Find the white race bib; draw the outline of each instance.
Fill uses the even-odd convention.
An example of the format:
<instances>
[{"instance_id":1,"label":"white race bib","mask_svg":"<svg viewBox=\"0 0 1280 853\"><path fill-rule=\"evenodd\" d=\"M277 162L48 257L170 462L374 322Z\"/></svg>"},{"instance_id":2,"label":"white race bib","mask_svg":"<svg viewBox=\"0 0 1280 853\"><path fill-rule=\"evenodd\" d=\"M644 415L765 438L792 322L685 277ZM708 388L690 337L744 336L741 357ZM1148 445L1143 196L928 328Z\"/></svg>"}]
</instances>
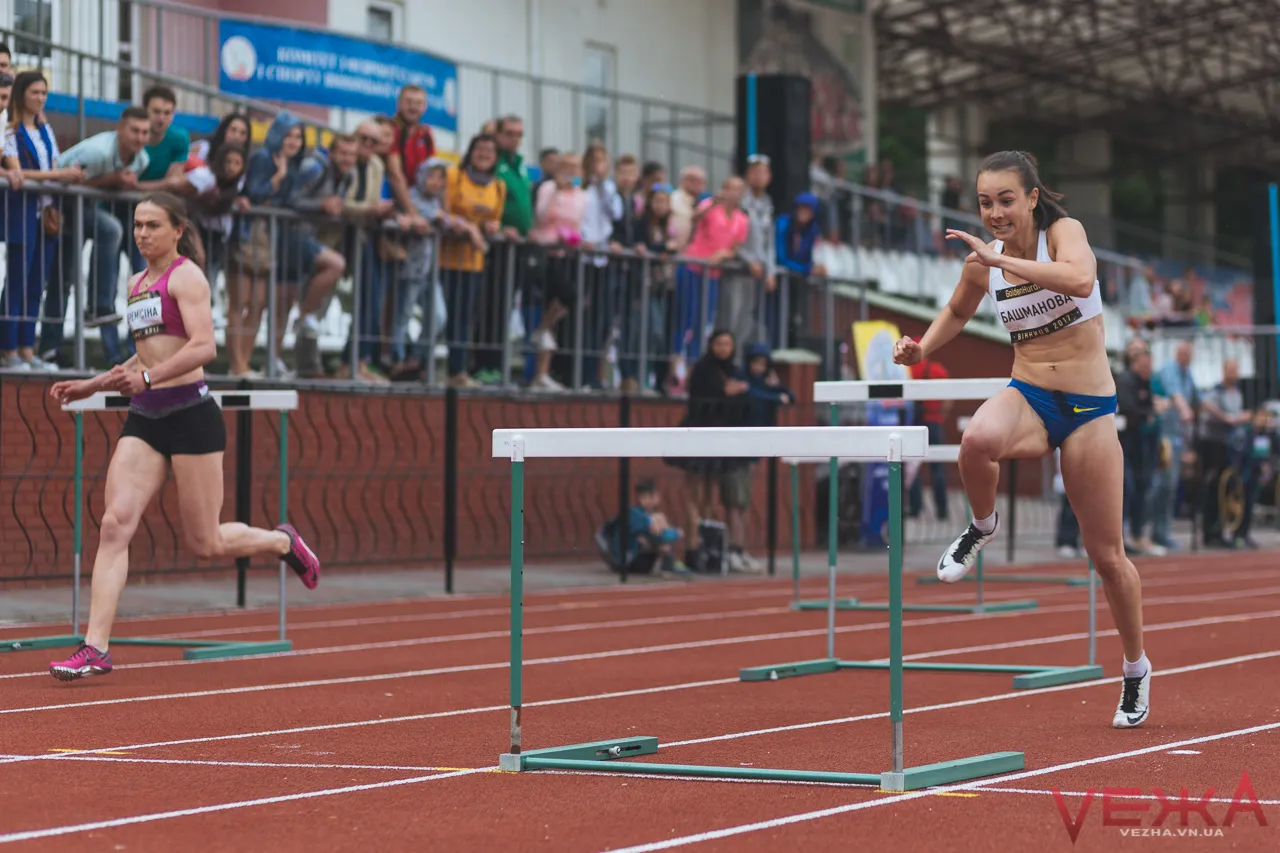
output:
<instances>
[{"instance_id":1,"label":"white race bib","mask_svg":"<svg viewBox=\"0 0 1280 853\"><path fill-rule=\"evenodd\" d=\"M127 304L126 317L129 329L135 338L144 338L161 332L165 329L162 317L161 299L158 293L145 292L131 298Z\"/></svg>"}]
</instances>

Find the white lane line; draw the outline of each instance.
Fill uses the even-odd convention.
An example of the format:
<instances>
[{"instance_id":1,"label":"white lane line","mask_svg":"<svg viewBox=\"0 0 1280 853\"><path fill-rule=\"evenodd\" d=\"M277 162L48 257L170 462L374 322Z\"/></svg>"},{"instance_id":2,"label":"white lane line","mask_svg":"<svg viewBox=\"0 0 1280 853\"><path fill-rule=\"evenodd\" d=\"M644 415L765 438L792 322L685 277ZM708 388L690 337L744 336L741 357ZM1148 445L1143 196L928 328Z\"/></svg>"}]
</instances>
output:
<instances>
[{"instance_id":1,"label":"white lane line","mask_svg":"<svg viewBox=\"0 0 1280 853\"><path fill-rule=\"evenodd\" d=\"M450 772L470 768L423 766L354 764L237 761L183 759L149 758L126 756L114 756L90 753L73 753L62 755L63 760L95 762L101 763L179 765L243 768L271 768L313 770L327 770L331 769L422 773L427 772ZM6 756L27 759L42 758L42 755Z\"/></svg>"},{"instance_id":2,"label":"white lane line","mask_svg":"<svg viewBox=\"0 0 1280 853\"><path fill-rule=\"evenodd\" d=\"M167 660L117 666L118 670L165 668L177 666L202 665L280 658L290 658L495 639L509 638L509 630L492 631L314 648L245 657L235 657L204 661ZM526 629L526 635L590 631L676 622L715 621L735 613L711 612L704 614L586 623ZM912 627L961 623L989 619L1012 619L1050 614L1088 611L1087 603L1044 607L1037 610L979 614L960 614L923 618L905 621L903 627ZM1196 603L1260 597L1271 587L1220 593L1209 596L1193 595L1149 598L1143 604L1147 607L1166 604ZM836 627L837 634L873 631L888 627L888 621ZM780 639L825 636L825 629L809 629L768 635L768 639ZM0 675L0 680L23 678L47 677L47 670ZM751 615L791 612L784 609L763 608L736 613ZM714 645L723 641L708 641Z\"/></svg>"},{"instance_id":3,"label":"white lane line","mask_svg":"<svg viewBox=\"0 0 1280 853\"><path fill-rule=\"evenodd\" d=\"M821 810L625 848L613 853L647 853L804 822L875 807L955 792L987 790L989 786L1144 755L1174 747L1210 742L1280 728L1278 722L1165 744L1085 759L981 781L941 787ZM73 825L0 835L0 843L33 840L237 809L387 788L497 771L491 767L462 770L426 776L228 803Z\"/></svg>"},{"instance_id":4,"label":"white lane line","mask_svg":"<svg viewBox=\"0 0 1280 853\"><path fill-rule=\"evenodd\" d=\"M953 792L989 790L989 786L1147 755L1177 747L1193 745L1280 729L1280 721L1266 724L1132 750L1104 755L984 780L888 796L882 798L699 833L613 850L612 853L648 853L807 822L824 818Z\"/></svg>"},{"instance_id":5,"label":"white lane line","mask_svg":"<svg viewBox=\"0 0 1280 853\"><path fill-rule=\"evenodd\" d=\"M1015 794L1053 796L1055 791L1049 790L1018 788L985 787L982 792L1011 793ZM1159 797L1153 794L1125 794L1123 800L1139 800L1160 801ZM1213 797L1202 800L1204 802L1218 804L1231 804L1237 801L1231 798L1221 797ZM1056 791L1059 796L1066 797L1086 797L1090 792L1082 791ZM1280 805L1280 799L1262 799L1255 801L1260 805ZM1166 800L1172 801L1179 798L1178 792L1170 790L1166 795ZM1199 794L1204 792L1192 792L1199 802ZM1100 788L1093 793L1100 793Z\"/></svg>"},{"instance_id":6,"label":"white lane line","mask_svg":"<svg viewBox=\"0 0 1280 853\"><path fill-rule=\"evenodd\" d=\"M291 802L365 791L376 790L495 771L497 768L479 768L365 784L234 802L148 814L124 818L48 828L0 835L0 843L13 843L141 824L164 820L260 806Z\"/></svg>"},{"instance_id":7,"label":"white lane line","mask_svg":"<svg viewBox=\"0 0 1280 853\"><path fill-rule=\"evenodd\" d=\"M510 706L504 704L396 717L183 739L81 750L77 756L175 746L244 740L252 738L339 730L510 711ZM668 692L739 683L737 678L720 679L524 703L525 708L544 707ZM887 711L854 717L846 717L661 744L661 749L848 723L887 718ZM959 708L1012 699L1025 699L1030 695L1079 689L1114 683L1120 679L1103 679L1029 691L1021 691L906 709L907 714ZM1179 674L1241 664L1280 656L1277 651L1204 662L1153 673L1153 677ZM65 760L68 754L21 756L0 760L0 764L30 761Z\"/></svg>"},{"instance_id":8,"label":"white lane line","mask_svg":"<svg viewBox=\"0 0 1280 853\"><path fill-rule=\"evenodd\" d=\"M1087 631L1053 636L971 646L905 655L904 660L918 660L963 654L1004 650L1062 642L1084 640L1088 638ZM1256 613L1248 616L1205 617L1197 619L1155 624L1144 626L1144 633L1155 633L1202 626L1280 617L1280 610ZM1102 637L1119 636L1116 629L1099 630L1095 636ZM889 658L878 658L877 662L887 662Z\"/></svg>"},{"instance_id":9,"label":"white lane line","mask_svg":"<svg viewBox=\"0 0 1280 853\"><path fill-rule=\"evenodd\" d=\"M246 686L164 694L154 694L131 697L0 709L0 715L54 711L101 706L132 704L342 685L366 683L509 668L509 661L495 662L376 674ZM811 629L806 631L753 635L551 657L526 660L524 666L548 665L740 644L764 642L808 636L825 636L825 629ZM1219 617L1207 617L1187 623L1173 623L1175 627L1197 627L1258 619L1280 618L1280 609L1250 614L1235 614ZM887 623L870 623L837 629L838 633L863 632L887 627ZM1062 641L1057 636L1031 641L1012 641L1017 645L1050 644ZM979 647L939 650L930 654L942 655L963 653ZM952 617L942 619L916 620L905 625L936 624ZM1162 625L1146 626L1148 631L1161 631ZM428 638L444 641L448 638Z\"/></svg>"},{"instance_id":10,"label":"white lane line","mask_svg":"<svg viewBox=\"0 0 1280 853\"><path fill-rule=\"evenodd\" d=\"M114 752L239 740L252 738L318 732L474 715L495 712L508 712L511 706L502 704L394 717L296 727L235 734L181 739L84 750L74 754L79 756ZM679 691L683 690L738 683L739 678L724 678L581 696L526 702L523 707L543 707ZM12 756L0 759L0 764L31 761L60 760L68 758L69 754L48 754L33 756Z\"/></svg>"},{"instance_id":11,"label":"white lane line","mask_svg":"<svg viewBox=\"0 0 1280 853\"><path fill-rule=\"evenodd\" d=\"M903 714L911 714L960 708L1054 692L1060 692L1120 683L1122 678L1113 677L1037 689L1015 691L994 695L906 709ZM753 730L744 732L693 739L660 744L660 749L668 749L705 743L732 740L748 737L809 729L849 723L889 718L889 712L878 712L867 714ZM1151 674L1153 678L1187 673L1280 657L1280 649L1195 664L1163 670L1157 669Z\"/></svg>"},{"instance_id":12,"label":"white lane line","mask_svg":"<svg viewBox=\"0 0 1280 853\"><path fill-rule=\"evenodd\" d=\"M742 589L716 594L710 589L702 594L639 597L620 601L569 601L553 604L525 606L525 613L561 613L571 610L585 610L687 602L739 600L767 597L788 597L791 589L779 587L780 581L770 581L774 586L762 589ZM489 608L318 621L291 621L290 630L327 629L509 615L509 605ZM1209 577L1197 577L1202 568L1192 566L1172 571L1162 569L1159 575L1143 579L1144 589L1166 586L1216 584L1237 580L1272 579L1275 573L1269 569L1246 570ZM120 632L126 633L130 624L168 620L240 617L259 612L274 619L269 607L248 610L226 610L130 617L120 621ZM273 622L227 629L213 629L157 635L159 639L231 636L275 631L278 626ZM291 612L365 608L437 603L435 598L418 600L394 599L383 602L357 602L295 607ZM843 576L838 594L847 597L864 589L883 590L885 574ZM973 597L962 592L939 595L927 593L915 593L913 601L934 603L967 602ZM65 621L4 624L0 631L66 627ZM1077 595L1082 588L1065 586L1035 590L1036 598ZM1017 589L1009 591L988 590L987 600L1019 599L1028 596L1027 591ZM802 579L802 589L826 594L825 578ZM462 594L453 600L502 599L492 594ZM654 589L688 590L688 584L652 584ZM614 594L629 591L611 586L594 590ZM552 595L555 591L544 591L536 595ZM569 587L568 592L583 591Z\"/></svg>"}]
</instances>

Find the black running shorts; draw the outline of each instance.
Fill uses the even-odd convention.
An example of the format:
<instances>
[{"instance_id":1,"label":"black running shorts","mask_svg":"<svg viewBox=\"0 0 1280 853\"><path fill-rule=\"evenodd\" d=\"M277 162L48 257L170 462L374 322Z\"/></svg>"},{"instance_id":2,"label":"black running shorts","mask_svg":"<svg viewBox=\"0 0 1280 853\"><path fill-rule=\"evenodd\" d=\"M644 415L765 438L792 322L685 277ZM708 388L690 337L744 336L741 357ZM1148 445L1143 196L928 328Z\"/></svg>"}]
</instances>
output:
<instances>
[{"instance_id":1,"label":"black running shorts","mask_svg":"<svg viewBox=\"0 0 1280 853\"><path fill-rule=\"evenodd\" d=\"M206 397L198 403L155 417L148 416L131 407L120 436L138 438L167 458L177 455L203 455L225 451L227 442L226 429L221 408L213 398Z\"/></svg>"}]
</instances>

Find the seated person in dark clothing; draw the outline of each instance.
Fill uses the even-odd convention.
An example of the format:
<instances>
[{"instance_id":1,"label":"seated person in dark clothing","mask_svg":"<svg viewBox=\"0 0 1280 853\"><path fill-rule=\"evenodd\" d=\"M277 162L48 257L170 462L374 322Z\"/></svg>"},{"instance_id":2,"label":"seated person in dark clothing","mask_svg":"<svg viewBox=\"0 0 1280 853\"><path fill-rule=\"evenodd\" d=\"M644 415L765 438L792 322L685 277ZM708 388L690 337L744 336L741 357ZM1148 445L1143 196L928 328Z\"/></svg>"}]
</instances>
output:
<instances>
[{"instance_id":1,"label":"seated person in dark clothing","mask_svg":"<svg viewBox=\"0 0 1280 853\"><path fill-rule=\"evenodd\" d=\"M673 556L673 547L682 539L682 531L671 527L665 515L660 510L660 496L653 480L642 480L635 486L636 502L629 510L629 542L624 556L621 545L622 537L620 518L611 519L597 534L597 543L612 568L619 572L625 561L629 574L649 574L657 564L664 574L685 575L692 574L684 564Z\"/></svg>"}]
</instances>

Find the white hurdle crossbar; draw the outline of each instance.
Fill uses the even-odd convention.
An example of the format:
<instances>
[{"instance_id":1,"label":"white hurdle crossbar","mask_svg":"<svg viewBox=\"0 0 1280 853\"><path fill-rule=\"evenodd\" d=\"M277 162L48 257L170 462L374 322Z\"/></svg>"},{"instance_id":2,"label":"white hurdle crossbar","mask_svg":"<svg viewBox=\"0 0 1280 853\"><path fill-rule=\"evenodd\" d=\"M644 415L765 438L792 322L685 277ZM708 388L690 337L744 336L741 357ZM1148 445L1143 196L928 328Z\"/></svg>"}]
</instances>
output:
<instances>
[{"instance_id":1,"label":"white hurdle crossbar","mask_svg":"<svg viewBox=\"0 0 1280 853\"><path fill-rule=\"evenodd\" d=\"M491 455L511 462L510 697L510 751L499 756L502 770L573 769L607 772L658 773L683 776L813 781L879 785L882 789L900 791L993 775L1025 766L1022 752L995 753L907 769L903 763L902 638L901 609L891 611L889 674L892 731L891 770L875 774L757 768L657 764L615 760L657 753L658 743L655 737L623 737L593 743L525 750L522 743L523 666L524 464L530 458L771 458L813 454L889 463L891 496L901 499L902 459L926 459L928 443L926 427L771 427L763 428L639 428L494 430ZM890 607L900 608L902 588L901 508L890 515ZM829 612L829 632L834 630L834 609Z\"/></svg>"},{"instance_id":2,"label":"white hurdle crossbar","mask_svg":"<svg viewBox=\"0 0 1280 853\"><path fill-rule=\"evenodd\" d=\"M85 413L128 411L131 397L113 393L102 392L62 406L62 410L74 414L75 436L75 465L74 484L75 496L73 558L72 635L4 642L2 651L26 650L75 644L83 638L80 632L80 585L82 576L84 448L83 418ZM279 594L278 605L279 639L275 641L253 642L238 642L195 640L152 640L145 638L114 638L113 645L148 645L184 648L184 659L200 660L274 653L292 649L292 643L287 638L287 566L282 560L279 564ZM247 410L279 413L279 524L287 521L288 497L288 413L299 408L299 392L291 390L211 391L207 394L225 411Z\"/></svg>"}]
</instances>

